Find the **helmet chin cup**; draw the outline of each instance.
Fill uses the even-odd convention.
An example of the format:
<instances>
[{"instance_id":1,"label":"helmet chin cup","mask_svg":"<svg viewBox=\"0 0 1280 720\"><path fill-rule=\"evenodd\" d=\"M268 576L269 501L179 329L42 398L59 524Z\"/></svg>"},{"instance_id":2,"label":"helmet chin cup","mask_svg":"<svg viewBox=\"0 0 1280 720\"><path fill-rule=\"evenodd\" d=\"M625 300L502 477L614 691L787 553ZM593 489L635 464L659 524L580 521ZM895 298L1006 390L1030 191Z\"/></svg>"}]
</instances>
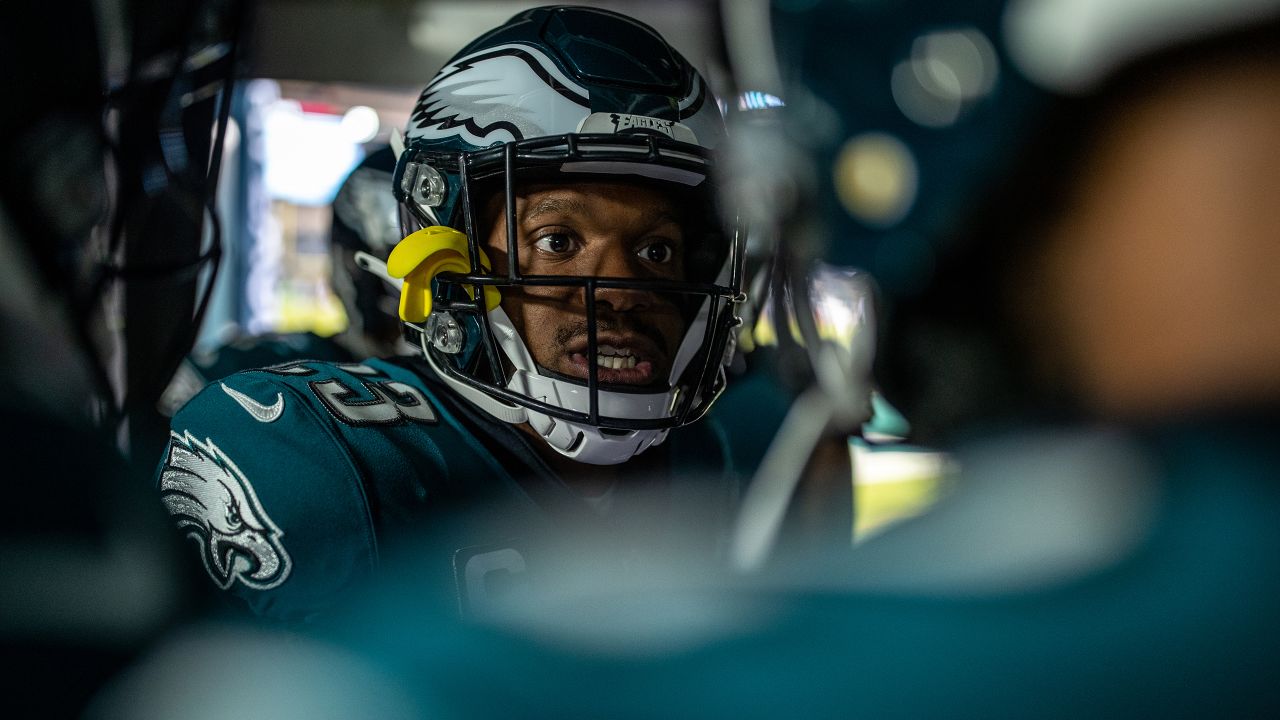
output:
<instances>
[{"instance_id":1,"label":"helmet chin cup","mask_svg":"<svg viewBox=\"0 0 1280 720\"><path fill-rule=\"evenodd\" d=\"M529 423L551 447L561 454L578 462L596 465L613 465L623 463L649 448L662 443L666 438L668 430L629 431L619 435L605 435L597 427L551 418L536 412L529 412ZM536 418L542 418L550 423L541 431L535 423Z\"/></svg>"},{"instance_id":2,"label":"helmet chin cup","mask_svg":"<svg viewBox=\"0 0 1280 720\"><path fill-rule=\"evenodd\" d=\"M623 463L649 448L662 443L668 434L668 429L654 430L604 431L595 426L552 417L534 410L528 410L528 423L532 429L560 454L578 462L597 465L611 465ZM574 384L534 374L517 371L508 388L526 395L536 393L543 399L561 407L573 407L575 399L584 402L587 390ZM645 396L629 396L625 394L600 391L601 403L613 406L612 412L628 413L628 408L617 406L623 404L654 407L669 404L663 402L672 393L662 393Z\"/></svg>"},{"instance_id":3,"label":"helmet chin cup","mask_svg":"<svg viewBox=\"0 0 1280 720\"><path fill-rule=\"evenodd\" d=\"M648 448L661 443L667 437L668 429L603 431L595 426L554 417L530 408L527 412L527 422L554 450L571 459L588 464L608 465L622 463ZM505 312L499 307L488 314L501 351L514 368L506 389L524 396L572 411L587 413L590 408L590 391L586 385L543 375ZM598 412L603 416L651 419L669 417L677 388L657 393L625 393L597 389Z\"/></svg>"}]
</instances>

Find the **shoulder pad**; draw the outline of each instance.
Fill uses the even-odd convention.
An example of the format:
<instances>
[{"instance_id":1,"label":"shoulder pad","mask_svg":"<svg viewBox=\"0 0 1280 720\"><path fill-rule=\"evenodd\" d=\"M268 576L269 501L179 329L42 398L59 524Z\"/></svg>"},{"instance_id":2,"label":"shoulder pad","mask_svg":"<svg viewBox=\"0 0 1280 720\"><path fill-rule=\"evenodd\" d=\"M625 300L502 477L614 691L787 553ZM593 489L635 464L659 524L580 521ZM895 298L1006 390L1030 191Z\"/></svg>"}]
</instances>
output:
<instances>
[{"instance_id":1,"label":"shoulder pad","mask_svg":"<svg viewBox=\"0 0 1280 720\"><path fill-rule=\"evenodd\" d=\"M364 476L348 442L330 416L342 412L350 393L387 393L383 406L409 404L409 412L423 418L430 405L422 408L378 382L395 382L364 367L307 362L236 374L208 386L174 416L169 442L156 479L159 491L179 530L196 544L203 564L214 584L245 601L257 614L296 621L329 604L338 594L373 570L378 550ZM353 413L371 417L374 405L357 406Z\"/></svg>"}]
</instances>

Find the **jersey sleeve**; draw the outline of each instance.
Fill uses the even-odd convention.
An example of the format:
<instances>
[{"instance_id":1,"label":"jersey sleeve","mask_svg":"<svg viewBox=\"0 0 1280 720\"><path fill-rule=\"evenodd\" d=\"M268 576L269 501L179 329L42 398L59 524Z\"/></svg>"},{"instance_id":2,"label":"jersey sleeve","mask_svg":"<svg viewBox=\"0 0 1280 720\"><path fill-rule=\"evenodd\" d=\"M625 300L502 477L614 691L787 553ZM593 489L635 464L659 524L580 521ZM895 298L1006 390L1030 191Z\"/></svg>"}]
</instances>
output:
<instances>
[{"instance_id":1,"label":"jersey sleeve","mask_svg":"<svg viewBox=\"0 0 1280 720\"><path fill-rule=\"evenodd\" d=\"M200 562L215 587L230 599L239 600L257 616L284 621L304 621L325 609L374 570L378 550L364 480L350 450L304 382L270 370L241 372L209 385L182 408L172 420L170 437L155 480L162 501L192 552L192 562Z\"/></svg>"}]
</instances>

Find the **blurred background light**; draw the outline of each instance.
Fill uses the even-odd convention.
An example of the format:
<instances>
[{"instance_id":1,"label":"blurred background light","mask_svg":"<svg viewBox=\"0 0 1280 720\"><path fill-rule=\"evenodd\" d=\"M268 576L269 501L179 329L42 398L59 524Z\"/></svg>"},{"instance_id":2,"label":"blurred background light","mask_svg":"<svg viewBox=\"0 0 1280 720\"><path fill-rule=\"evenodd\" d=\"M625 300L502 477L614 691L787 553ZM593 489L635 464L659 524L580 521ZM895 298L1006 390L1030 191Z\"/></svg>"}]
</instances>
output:
<instances>
[{"instance_id":1,"label":"blurred background light","mask_svg":"<svg viewBox=\"0 0 1280 720\"><path fill-rule=\"evenodd\" d=\"M905 116L918 124L929 127L944 127L955 123L969 106L991 92L998 77L998 61L993 47L984 34L972 28L927 33L916 39L909 58L895 66L891 78L891 90L896 103Z\"/></svg>"},{"instance_id":2,"label":"blurred background light","mask_svg":"<svg viewBox=\"0 0 1280 720\"><path fill-rule=\"evenodd\" d=\"M895 136L879 132L870 132L853 137L846 142L837 156L833 169L833 179L838 196L845 209L856 218L870 225L883 227L895 224L907 214L915 199L918 179L916 162L909 148Z\"/></svg>"},{"instance_id":3,"label":"blurred background light","mask_svg":"<svg viewBox=\"0 0 1280 720\"><path fill-rule=\"evenodd\" d=\"M778 97L772 94L760 91L745 91L738 97L738 110L752 110L784 107L784 102Z\"/></svg>"},{"instance_id":4,"label":"blurred background light","mask_svg":"<svg viewBox=\"0 0 1280 720\"><path fill-rule=\"evenodd\" d=\"M342 182L364 155L359 143L353 140L354 132L342 116L325 113L304 112L301 103L283 98L267 107L264 128L266 185L268 192L273 198L285 200L295 204L317 206L330 204ZM362 122L357 114L355 123Z\"/></svg>"},{"instance_id":5,"label":"blurred background light","mask_svg":"<svg viewBox=\"0 0 1280 720\"><path fill-rule=\"evenodd\" d=\"M369 106L359 105L349 108L341 119L341 126L348 135L351 141L356 144L361 144L372 141L377 136L381 126L378 112Z\"/></svg>"}]
</instances>

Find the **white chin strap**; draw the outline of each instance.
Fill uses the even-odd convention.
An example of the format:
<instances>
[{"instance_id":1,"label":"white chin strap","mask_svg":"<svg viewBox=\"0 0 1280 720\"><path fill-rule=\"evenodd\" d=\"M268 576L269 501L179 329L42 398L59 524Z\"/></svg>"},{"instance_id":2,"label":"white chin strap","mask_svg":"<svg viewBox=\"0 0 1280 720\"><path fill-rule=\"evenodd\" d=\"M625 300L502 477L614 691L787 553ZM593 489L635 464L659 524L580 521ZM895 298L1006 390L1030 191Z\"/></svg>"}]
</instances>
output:
<instances>
[{"instance_id":1,"label":"white chin strap","mask_svg":"<svg viewBox=\"0 0 1280 720\"><path fill-rule=\"evenodd\" d=\"M427 360L442 378L461 396L502 421L514 424L527 422L549 445L564 456L583 463L605 465L622 463L665 440L668 430L603 430L597 427L556 418L522 406L504 402L451 377L438 366L430 352L425 352ZM500 348L514 366L514 373L507 387L514 392L551 405L582 413L589 413L590 393L586 385L541 375L522 339L503 310L499 307L489 312L489 320ZM597 389L599 416L632 419L661 419L670 417L679 392L674 388L658 393L630 393ZM706 304L690 327L677 353L670 378L679 377L695 353L706 325Z\"/></svg>"}]
</instances>

